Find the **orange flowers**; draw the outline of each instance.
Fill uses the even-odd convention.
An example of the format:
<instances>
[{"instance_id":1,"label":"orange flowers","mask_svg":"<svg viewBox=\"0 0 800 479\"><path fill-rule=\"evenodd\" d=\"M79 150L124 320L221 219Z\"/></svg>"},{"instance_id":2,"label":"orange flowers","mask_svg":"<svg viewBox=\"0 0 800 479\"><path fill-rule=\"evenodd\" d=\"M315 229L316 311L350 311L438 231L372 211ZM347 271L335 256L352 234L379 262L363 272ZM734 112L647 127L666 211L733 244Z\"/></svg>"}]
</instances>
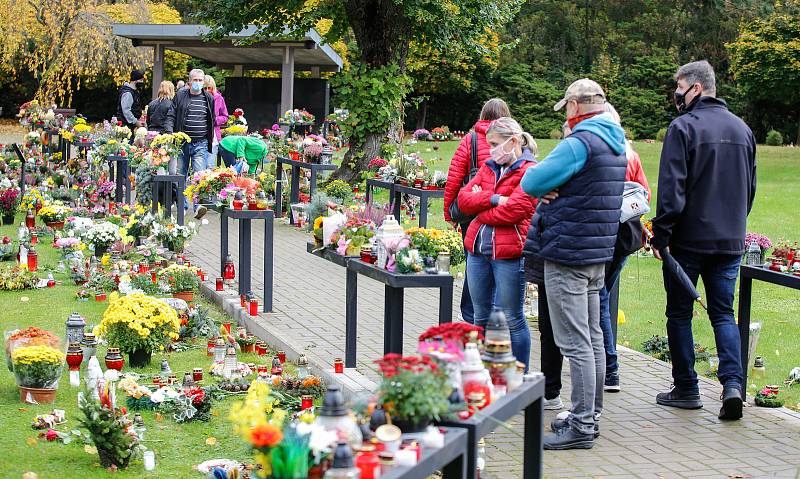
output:
<instances>
[{"instance_id":1,"label":"orange flowers","mask_svg":"<svg viewBox=\"0 0 800 479\"><path fill-rule=\"evenodd\" d=\"M265 447L273 447L280 443L283 438L281 430L277 427L271 424L262 424L253 428L250 433L250 441L254 447L258 448Z\"/></svg>"}]
</instances>

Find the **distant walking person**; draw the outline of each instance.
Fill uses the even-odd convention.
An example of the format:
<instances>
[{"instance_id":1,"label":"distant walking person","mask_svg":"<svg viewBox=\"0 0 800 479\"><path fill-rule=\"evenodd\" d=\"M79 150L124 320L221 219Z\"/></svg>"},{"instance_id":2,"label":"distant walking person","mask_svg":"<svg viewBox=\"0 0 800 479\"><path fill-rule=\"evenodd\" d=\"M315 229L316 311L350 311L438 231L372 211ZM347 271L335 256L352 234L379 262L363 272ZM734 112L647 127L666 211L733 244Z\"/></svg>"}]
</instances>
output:
<instances>
[{"instance_id":1,"label":"distant walking person","mask_svg":"<svg viewBox=\"0 0 800 479\"><path fill-rule=\"evenodd\" d=\"M180 156L180 171L185 177L188 173L190 164L194 173L206 169L208 155L212 149L214 133L214 99L211 93L204 90L205 73L199 69L194 69L189 74L190 81L189 88L185 88L178 91L173 100L174 105L173 122L175 132L185 132L192 140L183 145Z\"/></svg>"},{"instance_id":2,"label":"distant walking person","mask_svg":"<svg viewBox=\"0 0 800 479\"><path fill-rule=\"evenodd\" d=\"M140 119L142 112L141 96L139 90L144 82L144 74L139 70L132 70L129 82L125 82L119 89L116 116L118 120L133 131L138 127L142 125Z\"/></svg>"},{"instance_id":3,"label":"distant walking person","mask_svg":"<svg viewBox=\"0 0 800 479\"><path fill-rule=\"evenodd\" d=\"M662 251L669 251L694 284L702 276L707 298L708 314L714 331L719 362L717 376L723 386L722 405L719 419L737 420L742 417L743 364L741 364L740 337L733 313L734 291L741 258L745 250L746 221L753 204L756 188L755 140L749 126L728 110L726 102L716 97L715 72L707 60L684 64L676 74L675 104L681 115L672 121L665 136L661 155L658 184L657 214L652 223L654 255L660 259ZM672 361L673 389L657 395L657 404L687 409L702 408L695 365L695 355L692 322L694 300L664 267L664 283L667 296L666 314L669 345Z\"/></svg>"},{"instance_id":4,"label":"distant walking person","mask_svg":"<svg viewBox=\"0 0 800 479\"><path fill-rule=\"evenodd\" d=\"M472 131L462 139L449 165L448 173L444 196L444 216L446 221L461 228L462 240L466 235L470 222L462 218L460 223L452 218L450 214L461 187L466 184L477 171L490 157L490 147L486 139L486 132L492 122L502 117L509 117L510 113L506 102L498 98L494 98L489 100L483 105L479 119L473 127ZM473 323L474 314L467 276L465 271L460 307L462 317L466 322ZM473 137L477 147L474 152L472 148ZM473 155L476 163L472 165Z\"/></svg>"},{"instance_id":5,"label":"distant walking person","mask_svg":"<svg viewBox=\"0 0 800 479\"><path fill-rule=\"evenodd\" d=\"M216 164L217 155L219 144L222 139L221 132L221 126L226 124L229 116L226 104L223 97L218 90L214 78L209 75L205 75L204 84L205 90L213 95L214 101L214 114L215 134L211 152L207 164L207 168L214 168Z\"/></svg>"},{"instance_id":6,"label":"distant walking person","mask_svg":"<svg viewBox=\"0 0 800 479\"><path fill-rule=\"evenodd\" d=\"M160 134L173 132L174 110L174 106L172 101L175 95L175 89L171 81L162 81L159 87L157 98L149 103L147 110L147 127L148 131L154 131Z\"/></svg>"}]
</instances>

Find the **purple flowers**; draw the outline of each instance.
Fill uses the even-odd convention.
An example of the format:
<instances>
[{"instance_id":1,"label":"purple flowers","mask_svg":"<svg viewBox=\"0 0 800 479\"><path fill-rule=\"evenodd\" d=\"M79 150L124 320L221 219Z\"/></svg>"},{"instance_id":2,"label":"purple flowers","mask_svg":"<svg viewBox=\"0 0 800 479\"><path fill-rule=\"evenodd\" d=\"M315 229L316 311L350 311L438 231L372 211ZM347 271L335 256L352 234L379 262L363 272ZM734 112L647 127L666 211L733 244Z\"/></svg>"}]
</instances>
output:
<instances>
[{"instance_id":1,"label":"purple flowers","mask_svg":"<svg viewBox=\"0 0 800 479\"><path fill-rule=\"evenodd\" d=\"M758 233L747 233L745 240L745 245L746 249L752 242L756 242L763 252L767 250L773 246L771 240L766 236L762 234Z\"/></svg>"},{"instance_id":2,"label":"purple flowers","mask_svg":"<svg viewBox=\"0 0 800 479\"><path fill-rule=\"evenodd\" d=\"M432 139L431 134L428 130L424 129L416 129L413 134L413 138L419 141L428 141Z\"/></svg>"}]
</instances>

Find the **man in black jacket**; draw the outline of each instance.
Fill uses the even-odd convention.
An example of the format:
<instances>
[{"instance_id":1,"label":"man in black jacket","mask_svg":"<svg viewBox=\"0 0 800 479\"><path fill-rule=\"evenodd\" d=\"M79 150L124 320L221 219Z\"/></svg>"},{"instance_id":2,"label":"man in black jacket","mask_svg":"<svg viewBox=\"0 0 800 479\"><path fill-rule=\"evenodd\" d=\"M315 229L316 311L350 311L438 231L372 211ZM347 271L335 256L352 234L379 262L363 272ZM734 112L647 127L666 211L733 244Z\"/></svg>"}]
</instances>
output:
<instances>
[{"instance_id":1,"label":"man in black jacket","mask_svg":"<svg viewBox=\"0 0 800 479\"><path fill-rule=\"evenodd\" d=\"M130 128L132 132L141 124L140 118L142 114L141 96L138 90L143 85L144 79L144 74L139 70L132 70L130 77L130 81L124 83L118 92L118 96L116 118L126 126ZM131 139L134 139L132 134Z\"/></svg>"},{"instance_id":2,"label":"man in black jacket","mask_svg":"<svg viewBox=\"0 0 800 479\"><path fill-rule=\"evenodd\" d=\"M756 184L755 141L749 126L729 111L725 102L716 98L714 70L707 61L697 61L681 66L676 75L675 103L681 115L671 123L664 140L659 169L657 215L653 220L653 252L660 260L662 250L670 251L694 284L702 276L708 303L708 314L714 331L719 362L718 377L723 386L723 404L719 415L720 419L739 419L742 415L742 368L740 350L740 337L733 313L734 290L741 258L745 250L746 221L754 200ZM695 357L691 323L694 301L665 268L663 273L667 297L666 316L674 386L671 392L657 394L657 404L688 409L702 408L695 369Z\"/></svg>"}]
</instances>

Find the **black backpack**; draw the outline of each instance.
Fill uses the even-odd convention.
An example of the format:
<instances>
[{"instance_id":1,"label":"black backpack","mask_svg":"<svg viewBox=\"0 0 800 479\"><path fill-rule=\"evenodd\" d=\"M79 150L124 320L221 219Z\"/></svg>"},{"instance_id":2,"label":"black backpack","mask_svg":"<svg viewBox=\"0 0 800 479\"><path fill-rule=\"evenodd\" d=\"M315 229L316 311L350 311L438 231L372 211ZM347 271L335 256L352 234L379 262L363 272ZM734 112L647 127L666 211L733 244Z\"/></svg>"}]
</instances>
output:
<instances>
[{"instance_id":1,"label":"black backpack","mask_svg":"<svg viewBox=\"0 0 800 479\"><path fill-rule=\"evenodd\" d=\"M464 179L462 183L462 188L468 184L475 176L478 170L477 161L478 137L476 132L470 133L471 139L471 147L470 170L468 174ZM448 211L452 221L461 225L462 225L462 230L466 231L466 228L476 216L468 215L461 211L458 206L458 200L457 196L450 205Z\"/></svg>"}]
</instances>

